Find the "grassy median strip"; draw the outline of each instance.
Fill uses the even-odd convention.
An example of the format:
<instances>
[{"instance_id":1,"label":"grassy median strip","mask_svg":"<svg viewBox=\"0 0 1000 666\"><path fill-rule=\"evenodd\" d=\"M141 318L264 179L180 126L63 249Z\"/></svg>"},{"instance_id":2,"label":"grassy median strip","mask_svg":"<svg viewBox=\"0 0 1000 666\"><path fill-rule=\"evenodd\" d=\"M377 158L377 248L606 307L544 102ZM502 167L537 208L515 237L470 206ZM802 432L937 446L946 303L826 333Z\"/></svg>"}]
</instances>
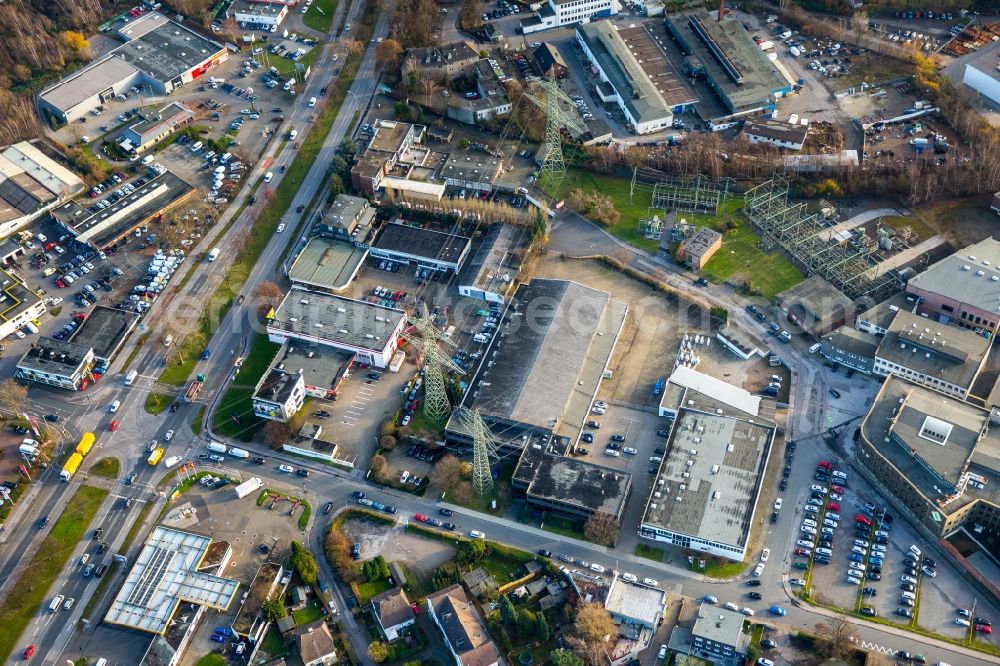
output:
<instances>
[{"instance_id":1,"label":"grassy median strip","mask_svg":"<svg viewBox=\"0 0 1000 666\"><path fill-rule=\"evenodd\" d=\"M145 403L145 411L150 414L155 415L159 414L166 410L174 401L174 395L155 392L151 392L147 396Z\"/></svg>"},{"instance_id":2,"label":"grassy median strip","mask_svg":"<svg viewBox=\"0 0 1000 666\"><path fill-rule=\"evenodd\" d=\"M30 622L35 619L55 580L65 567L72 553L83 537L97 511L109 493L106 489L83 485L72 497L63 512L55 522L28 566L20 572L19 579L14 582L8 595L0 606L0 625L5 628L0 634L0 655L9 656L16 648L22 634Z\"/></svg>"},{"instance_id":3,"label":"grassy median strip","mask_svg":"<svg viewBox=\"0 0 1000 666\"><path fill-rule=\"evenodd\" d=\"M90 469L88 474L105 478L116 479L120 472L120 462L117 458L111 457L106 457L96 462Z\"/></svg>"},{"instance_id":4,"label":"grassy median strip","mask_svg":"<svg viewBox=\"0 0 1000 666\"><path fill-rule=\"evenodd\" d=\"M308 9L302 20L306 26L324 33L328 33L330 29L337 5L337 0L316 0Z\"/></svg>"}]
</instances>

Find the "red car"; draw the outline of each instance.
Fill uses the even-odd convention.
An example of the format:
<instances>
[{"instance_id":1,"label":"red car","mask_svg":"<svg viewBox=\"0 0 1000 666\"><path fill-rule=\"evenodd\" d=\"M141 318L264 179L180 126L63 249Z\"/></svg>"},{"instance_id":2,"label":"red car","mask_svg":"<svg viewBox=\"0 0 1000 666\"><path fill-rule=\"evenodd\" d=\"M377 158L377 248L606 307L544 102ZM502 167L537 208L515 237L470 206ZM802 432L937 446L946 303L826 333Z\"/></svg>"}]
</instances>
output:
<instances>
[{"instance_id":1,"label":"red car","mask_svg":"<svg viewBox=\"0 0 1000 666\"><path fill-rule=\"evenodd\" d=\"M120 425L118 420L112 420L108 429L112 432L116 431Z\"/></svg>"},{"instance_id":2,"label":"red car","mask_svg":"<svg viewBox=\"0 0 1000 666\"><path fill-rule=\"evenodd\" d=\"M798 547L795 550L795 554L801 556L805 556L807 557L811 555L810 551L804 548Z\"/></svg>"},{"instance_id":3,"label":"red car","mask_svg":"<svg viewBox=\"0 0 1000 666\"><path fill-rule=\"evenodd\" d=\"M30 659L36 651L35 645L32 644L25 648L23 655L23 659Z\"/></svg>"},{"instance_id":4,"label":"red car","mask_svg":"<svg viewBox=\"0 0 1000 666\"><path fill-rule=\"evenodd\" d=\"M854 517L856 521L865 525L869 527L872 523L871 519L866 516L862 514L858 514Z\"/></svg>"},{"instance_id":5,"label":"red car","mask_svg":"<svg viewBox=\"0 0 1000 666\"><path fill-rule=\"evenodd\" d=\"M821 467L823 467L829 470L833 470L833 464L828 461L824 460L822 460L817 464Z\"/></svg>"},{"instance_id":6,"label":"red car","mask_svg":"<svg viewBox=\"0 0 1000 666\"><path fill-rule=\"evenodd\" d=\"M827 507L828 510L837 511L841 510L840 509L840 504L837 502L828 502Z\"/></svg>"},{"instance_id":7,"label":"red car","mask_svg":"<svg viewBox=\"0 0 1000 666\"><path fill-rule=\"evenodd\" d=\"M991 626L985 625L979 624L981 625L976 625L976 631L982 633L987 634L991 634L992 630Z\"/></svg>"},{"instance_id":8,"label":"red car","mask_svg":"<svg viewBox=\"0 0 1000 666\"><path fill-rule=\"evenodd\" d=\"M419 513L415 514L415 520L416 520L423 523L427 521L427 516L423 515L423 514Z\"/></svg>"},{"instance_id":9,"label":"red car","mask_svg":"<svg viewBox=\"0 0 1000 666\"><path fill-rule=\"evenodd\" d=\"M845 489L842 487L838 485L833 485L831 488L832 492L842 495L845 493Z\"/></svg>"}]
</instances>

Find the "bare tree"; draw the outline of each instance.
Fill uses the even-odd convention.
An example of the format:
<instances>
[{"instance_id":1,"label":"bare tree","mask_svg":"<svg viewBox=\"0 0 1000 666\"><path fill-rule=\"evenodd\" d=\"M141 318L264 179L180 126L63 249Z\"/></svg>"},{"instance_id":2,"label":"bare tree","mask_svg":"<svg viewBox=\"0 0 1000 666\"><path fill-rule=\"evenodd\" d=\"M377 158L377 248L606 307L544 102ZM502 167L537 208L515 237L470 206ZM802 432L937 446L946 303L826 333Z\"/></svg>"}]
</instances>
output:
<instances>
[{"instance_id":1,"label":"bare tree","mask_svg":"<svg viewBox=\"0 0 1000 666\"><path fill-rule=\"evenodd\" d=\"M0 402L12 413L17 414L27 404L28 394L27 387L10 378L0 381Z\"/></svg>"},{"instance_id":2,"label":"bare tree","mask_svg":"<svg viewBox=\"0 0 1000 666\"><path fill-rule=\"evenodd\" d=\"M288 425L284 422L269 420L265 425L263 431L264 438L270 447L279 451L285 442L291 437L292 432Z\"/></svg>"},{"instance_id":3,"label":"bare tree","mask_svg":"<svg viewBox=\"0 0 1000 666\"><path fill-rule=\"evenodd\" d=\"M592 602L581 605L577 610L575 621L575 627L581 638L589 642L605 643L611 640L617 633L617 629L608 611L600 603Z\"/></svg>"},{"instance_id":4,"label":"bare tree","mask_svg":"<svg viewBox=\"0 0 1000 666\"><path fill-rule=\"evenodd\" d=\"M589 540L601 545L610 546L614 545L619 534L620 526L618 521L612 514L602 511L597 511L586 522L584 528L584 533Z\"/></svg>"},{"instance_id":5,"label":"bare tree","mask_svg":"<svg viewBox=\"0 0 1000 666\"><path fill-rule=\"evenodd\" d=\"M845 659L850 656L854 649L853 643L850 639L852 634L852 629L850 624L844 616L839 614L828 618L826 622L817 624L815 628L816 634L816 640L815 645L818 652L825 656L837 659Z\"/></svg>"}]
</instances>

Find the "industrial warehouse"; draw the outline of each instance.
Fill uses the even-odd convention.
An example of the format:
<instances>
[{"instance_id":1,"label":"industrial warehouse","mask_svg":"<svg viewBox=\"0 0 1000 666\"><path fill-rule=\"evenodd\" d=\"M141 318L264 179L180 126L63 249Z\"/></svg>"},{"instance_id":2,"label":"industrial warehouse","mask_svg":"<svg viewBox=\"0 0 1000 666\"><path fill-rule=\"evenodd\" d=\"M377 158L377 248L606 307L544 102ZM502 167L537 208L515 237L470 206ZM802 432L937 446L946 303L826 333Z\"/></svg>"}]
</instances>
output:
<instances>
[{"instance_id":1,"label":"industrial warehouse","mask_svg":"<svg viewBox=\"0 0 1000 666\"><path fill-rule=\"evenodd\" d=\"M73 122L112 99L125 99L128 94L144 91L152 95L167 95L180 86L190 83L227 59L228 51L224 46L156 12L151 12L124 25L116 34L125 42L95 62L42 91L37 97L39 109L61 123Z\"/></svg>"}]
</instances>

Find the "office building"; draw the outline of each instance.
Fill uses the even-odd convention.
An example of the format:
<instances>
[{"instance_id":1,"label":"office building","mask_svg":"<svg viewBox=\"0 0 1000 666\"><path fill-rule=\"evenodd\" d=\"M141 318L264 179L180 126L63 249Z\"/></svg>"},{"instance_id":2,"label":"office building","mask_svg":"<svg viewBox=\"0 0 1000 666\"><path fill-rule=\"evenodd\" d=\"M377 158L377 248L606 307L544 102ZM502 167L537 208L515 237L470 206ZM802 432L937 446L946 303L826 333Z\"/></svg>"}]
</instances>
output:
<instances>
[{"instance_id":1,"label":"office building","mask_svg":"<svg viewBox=\"0 0 1000 666\"><path fill-rule=\"evenodd\" d=\"M596 19L610 17L621 11L621 3L616 0L547 0L534 15L524 18L520 23L522 34L527 35L544 30L580 24L586 24Z\"/></svg>"},{"instance_id":2,"label":"office building","mask_svg":"<svg viewBox=\"0 0 1000 666\"><path fill-rule=\"evenodd\" d=\"M1000 300L1000 243L991 237L963 249L937 262L908 281L906 291L921 299L917 307L918 314L925 314L941 323L952 324L981 333L995 334L1000 315L997 305Z\"/></svg>"},{"instance_id":3,"label":"office building","mask_svg":"<svg viewBox=\"0 0 1000 666\"><path fill-rule=\"evenodd\" d=\"M790 150L801 150L808 135L808 125L799 123L793 124L781 121L766 119L746 120L741 133L751 144L764 144Z\"/></svg>"},{"instance_id":4,"label":"office building","mask_svg":"<svg viewBox=\"0 0 1000 666\"><path fill-rule=\"evenodd\" d=\"M458 272L468 257L471 247L471 239L465 237L396 222L384 225L368 251L371 257L400 263L404 265L444 272Z\"/></svg>"},{"instance_id":5,"label":"office building","mask_svg":"<svg viewBox=\"0 0 1000 666\"><path fill-rule=\"evenodd\" d=\"M42 337L35 341L18 363L15 372L16 378L48 385L69 390L84 390L99 377L93 373L95 364L94 353L91 348L65 341Z\"/></svg>"},{"instance_id":6,"label":"office building","mask_svg":"<svg viewBox=\"0 0 1000 666\"><path fill-rule=\"evenodd\" d=\"M172 102L158 109L139 110L139 120L129 125L119 137L118 143L124 150L142 153L189 124L194 119L194 113L187 107L179 102Z\"/></svg>"}]
</instances>

